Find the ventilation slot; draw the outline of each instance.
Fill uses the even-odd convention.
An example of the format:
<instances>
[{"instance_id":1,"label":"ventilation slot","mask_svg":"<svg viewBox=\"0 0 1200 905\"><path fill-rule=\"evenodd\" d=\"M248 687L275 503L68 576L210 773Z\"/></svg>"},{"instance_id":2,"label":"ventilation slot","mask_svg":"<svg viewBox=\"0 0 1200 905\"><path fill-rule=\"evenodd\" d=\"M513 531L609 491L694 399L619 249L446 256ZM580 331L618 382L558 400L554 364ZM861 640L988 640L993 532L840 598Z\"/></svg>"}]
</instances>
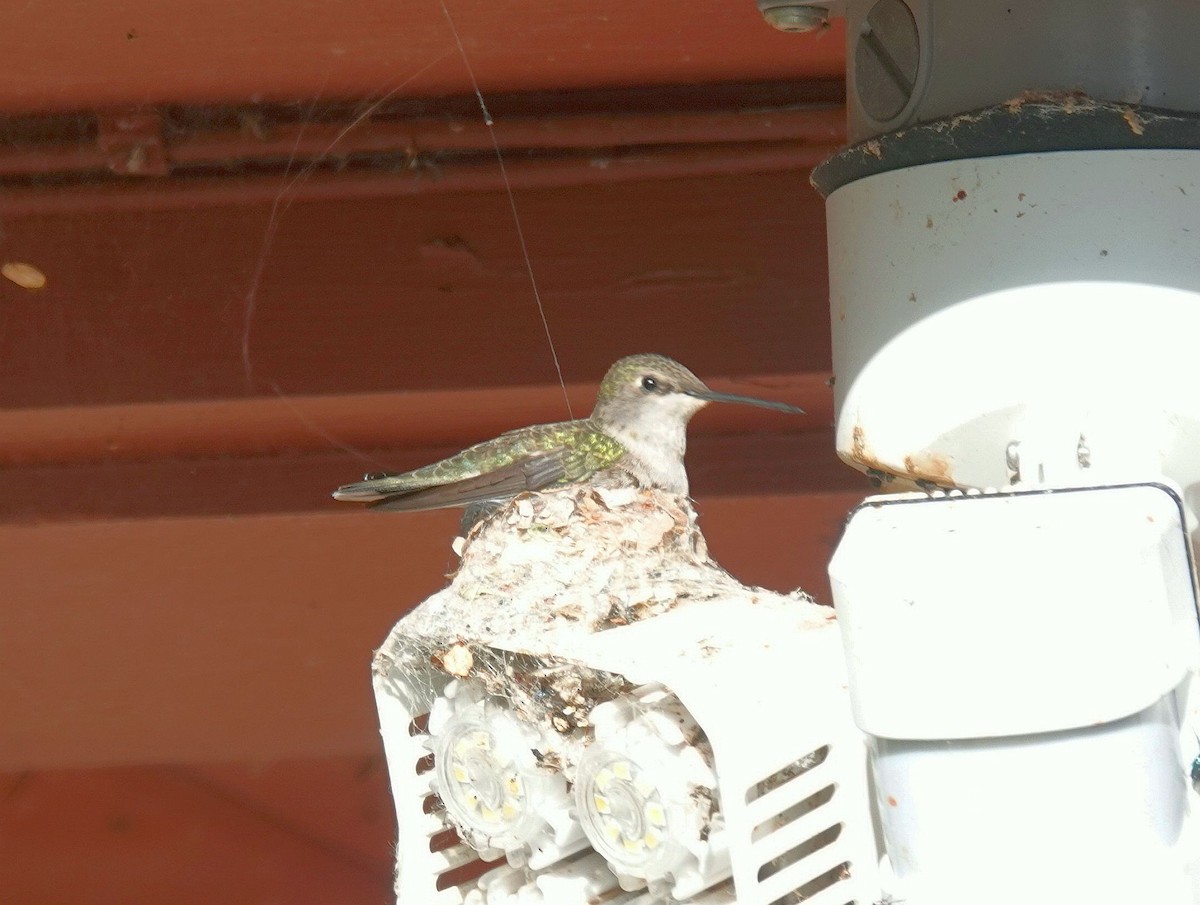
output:
<instances>
[{"instance_id":1,"label":"ventilation slot","mask_svg":"<svg viewBox=\"0 0 1200 905\"><path fill-rule=\"evenodd\" d=\"M428 730L429 714L425 713L415 717L409 722L408 730L410 737L427 734Z\"/></svg>"},{"instance_id":2,"label":"ventilation slot","mask_svg":"<svg viewBox=\"0 0 1200 905\"><path fill-rule=\"evenodd\" d=\"M830 750L829 745L825 745L800 758L751 787L746 794L746 804L751 803L807 773L824 763L829 756Z\"/></svg>"},{"instance_id":3,"label":"ventilation slot","mask_svg":"<svg viewBox=\"0 0 1200 905\"><path fill-rule=\"evenodd\" d=\"M850 862L841 862L803 885L772 901L769 905L797 905L810 899L844 881L848 880L850 876ZM854 905L854 900L847 900L843 905Z\"/></svg>"},{"instance_id":4,"label":"ventilation slot","mask_svg":"<svg viewBox=\"0 0 1200 905\"><path fill-rule=\"evenodd\" d=\"M790 849L779 856L763 864L759 869L757 877L760 883L790 866L830 845L841 835L842 829L841 824L835 824Z\"/></svg>"},{"instance_id":5,"label":"ventilation slot","mask_svg":"<svg viewBox=\"0 0 1200 905\"><path fill-rule=\"evenodd\" d=\"M833 797L836 787L832 784L822 789L817 793L791 805L775 816L758 824L752 832L752 842L758 842L770 833L782 828L829 802Z\"/></svg>"},{"instance_id":6,"label":"ventilation slot","mask_svg":"<svg viewBox=\"0 0 1200 905\"><path fill-rule=\"evenodd\" d=\"M430 852L443 852L462 844L457 832L452 826L434 833L430 836L429 845Z\"/></svg>"},{"instance_id":7,"label":"ventilation slot","mask_svg":"<svg viewBox=\"0 0 1200 905\"><path fill-rule=\"evenodd\" d=\"M477 854L467 846L461 846L474 858L438 874L436 888L439 892L450 888L467 884L463 894L474 887L479 878L499 864L503 863L503 858L489 862L478 858Z\"/></svg>"}]
</instances>

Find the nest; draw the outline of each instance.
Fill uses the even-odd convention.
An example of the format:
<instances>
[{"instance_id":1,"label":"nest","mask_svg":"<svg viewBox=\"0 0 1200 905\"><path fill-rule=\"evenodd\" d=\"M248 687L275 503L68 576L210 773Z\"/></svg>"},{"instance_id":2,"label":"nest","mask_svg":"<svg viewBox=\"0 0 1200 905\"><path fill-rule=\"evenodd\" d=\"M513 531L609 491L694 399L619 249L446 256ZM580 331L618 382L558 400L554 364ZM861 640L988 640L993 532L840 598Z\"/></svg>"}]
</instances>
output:
<instances>
[{"instance_id":1,"label":"nest","mask_svg":"<svg viewBox=\"0 0 1200 905\"><path fill-rule=\"evenodd\" d=\"M799 590L787 596L741 584L711 558L688 499L649 488L578 486L517 497L454 543L461 562L448 587L425 600L400 622L376 657L375 672L384 677L402 676L408 685L420 674L433 686L452 678L480 682L488 694L505 699L525 717L565 735L588 728L587 715L596 704L618 697L632 688L623 677L594 670L563 656L575 638L655 617L677 607L703 605L706 601L744 599L750 607L766 598L812 609L813 624L828 622L830 612Z\"/></svg>"}]
</instances>

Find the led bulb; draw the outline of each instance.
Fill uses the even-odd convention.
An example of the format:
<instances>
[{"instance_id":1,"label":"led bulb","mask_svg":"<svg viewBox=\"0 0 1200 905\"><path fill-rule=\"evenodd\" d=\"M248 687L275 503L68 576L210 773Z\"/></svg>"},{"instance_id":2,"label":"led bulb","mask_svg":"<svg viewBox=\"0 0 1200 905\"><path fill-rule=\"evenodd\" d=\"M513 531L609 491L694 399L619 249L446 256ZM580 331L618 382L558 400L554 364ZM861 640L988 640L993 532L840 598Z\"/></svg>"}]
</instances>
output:
<instances>
[{"instance_id":1,"label":"led bulb","mask_svg":"<svg viewBox=\"0 0 1200 905\"><path fill-rule=\"evenodd\" d=\"M620 873L647 880L663 877L671 873L688 857L690 848L699 838L702 820L699 809L690 798L690 789L678 772L670 770L669 761L651 746L643 744L634 756L608 748L593 748L580 760L575 787L576 806L584 831L592 845Z\"/></svg>"},{"instance_id":2,"label":"led bulb","mask_svg":"<svg viewBox=\"0 0 1200 905\"><path fill-rule=\"evenodd\" d=\"M434 786L464 840L477 849L500 849L508 853L535 845L554 832L546 826L555 811L567 809L568 799L563 776L540 769L533 752L538 743L536 731L520 722L510 712L488 701L468 701L448 717L434 739Z\"/></svg>"}]
</instances>

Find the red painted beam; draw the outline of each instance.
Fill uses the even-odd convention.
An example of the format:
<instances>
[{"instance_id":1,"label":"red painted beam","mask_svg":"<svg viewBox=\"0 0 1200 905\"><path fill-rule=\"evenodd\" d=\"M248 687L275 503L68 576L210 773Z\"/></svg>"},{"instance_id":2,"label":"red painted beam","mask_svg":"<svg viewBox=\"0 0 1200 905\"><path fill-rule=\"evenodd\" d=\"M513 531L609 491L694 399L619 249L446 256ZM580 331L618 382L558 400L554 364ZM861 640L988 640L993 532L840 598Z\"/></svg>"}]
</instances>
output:
<instances>
[{"instance_id":1,"label":"red painted beam","mask_svg":"<svg viewBox=\"0 0 1200 905\"><path fill-rule=\"evenodd\" d=\"M331 451L343 446L366 449L468 445L517 427L567 418L564 388L555 384L499 386L348 395L275 396L233 400L0 409L0 467L166 458L195 458ZM784 402L806 409L804 416L784 416L745 406L710 405L693 422L692 436L756 431L791 433L820 429L832 422L832 396L828 373L747 375L736 378L705 375L712 389ZM598 383L569 383L565 389L577 418L587 415L595 400Z\"/></svg>"},{"instance_id":2,"label":"red painted beam","mask_svg":"<svg viewBox=\"0 0 1200 905\"><path fill-rule=\"evenodd\" d=\"M486 125L477 107L463 114L461 99L438 115L413 115L374 106L338 106L330 110L306 111L310 116L278 121L250 108L141 111L135 114L26 117L10 128L6 143L0 144L0 178L88 175L130 172L126 158L136 148L154 146L163 174L238 172L252 167L256 173L273 171L288 182L300 172L315 169L344 173L348 165L394 172L398 162L409 169L456 170L462 163L495 163L496 149L514 156L512 163L522 172L521 158L533 150L540 154L537 164L549 163L547 153L581 156L597 170L596 160L629 158L623 170L637 172L640 157L650 156L660 169L669 163L720 157L736 163L740 147L752 158L787 147L806 160L819 161L844 141L845 112L832 82L829 87L796 85L796 93L782 104L778 87L722 86L732 107L715 109L669 106L670 94L645 94L640 99L626 93L559 97L554 110L531 111L529 98L512 98L513 114L494 104L494 124ZM571 112L571 105L584 103L594 97L586 112ZM639 99L642 109L618 106ZM826 102L807 100L813 94L829 96ZM591 111L591 103L619 105ZM699 96L682 99L683 104L705 100ZM440 179L422 190L437 189ZM144 178L145 168L130 174ZM157 181L155 191L170 187ZM560 167L561 172L587 172Z\"/></svg>"},{"instance_id":3,"label":"red painted beam","mask_svg":"<svg viewBox=\"0 0 1200 905\"><path fill-rule=\"evenodd\" d=\"M321 99L375 97L390 91L409 98L471 93L472 82L459 50L459 40L483 93L596 87L842 77L844 39L838 26L829 35L783 35L766 25L752 2L731 3L726 0L611 0L582 4L535 0L510 5L480 0L415 0L360 0L353 4L216 1L199 5L140 0L101 0L82 4L68 0L45 0L9 9L0 33L0 56L10 77L0 78L0 111L74 110L173 103L195 104L265 102L308 104Z\"/></svg>"},{"instance_id":4,"label":"red painted beam","mask_svg":"<svg viewBox=\"0 0 1200 905\"><path fill-rule=\"evenodd\" d=\"M272 203L266 190L248 202L229 181L209 180L194 191L229 191L221 205L165 208L149 184L135 191L150 210L109 210L85 192L62 192L78 210L54 212L56 190L37 194L38 213L5 214L3 256L39 267L49 282L35 293L0 279L1 343L6 379L0 382L0 409L55 408L226 400L283 395L309 397L547 384L555 373L505 192L405 195L410 176L376 180L377 197L356 197L354 179L329 183L330 198L289 203L277 182ZM616 357L654 350L677 357L701 376L828 373L830 365L823 205L800 170L518 190L516 202L545 313L568 382L597 381Z\"/></svg>"},{"instance_id":5,"label":"red painted beam","mask_svg":"<svg viewBox=\"0 0 1200 905\"><path fill-rule=\"evenodd\" d=\"M518 191L584 186L609 186L665 180L702 180L706 178L806 172L831 155L835 147L794 145L786 142L765 142L747 145L715 145L677 149L657 149L641 153L600 151L545 160L506 160L503 175L494 157L403 169L382 174L372 171L350 172L335 175L298 166L289 174L203 182L182 181L154 186L105 182L78 184L69 192L47 193L40 188L14 187L0 195L0 214L11 217L107 213L134 214L226 208L241 204L273 205L280 202L355 202L431 196L505 192L506 186Z\"/></svg>"}]
</instances>

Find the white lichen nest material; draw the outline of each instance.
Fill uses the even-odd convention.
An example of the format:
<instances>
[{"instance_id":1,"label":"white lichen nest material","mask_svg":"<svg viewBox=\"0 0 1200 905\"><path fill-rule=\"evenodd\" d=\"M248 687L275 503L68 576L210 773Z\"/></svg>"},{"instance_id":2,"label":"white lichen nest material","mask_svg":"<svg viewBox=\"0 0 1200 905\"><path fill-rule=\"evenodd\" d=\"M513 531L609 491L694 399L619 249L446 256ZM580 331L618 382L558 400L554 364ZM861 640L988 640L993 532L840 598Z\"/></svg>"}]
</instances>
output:
<instances>
[{"instance_id":1,"label":"white lichen nest material","mask_svg":"<svg viewBox=\"0 0 1200 905\"><path fill-rule=\"evenodd\" d=\"M746 607L788 605L798 627L827 625L832 613L799 590L788 595L743 585L711 559L688 499L646 488L579 486L518 497L454 542L462 561L449 586L424 601L399 623L376 657L375 670L382 677L432 672L436 675L480 682L489 693L508 699L515 708L561 732L587 728L586 717L591 708L630 689L620 676L600 674L569 661L572 639L641 621L680 607L743 601Z\"/></svg>"}]
</instances>

